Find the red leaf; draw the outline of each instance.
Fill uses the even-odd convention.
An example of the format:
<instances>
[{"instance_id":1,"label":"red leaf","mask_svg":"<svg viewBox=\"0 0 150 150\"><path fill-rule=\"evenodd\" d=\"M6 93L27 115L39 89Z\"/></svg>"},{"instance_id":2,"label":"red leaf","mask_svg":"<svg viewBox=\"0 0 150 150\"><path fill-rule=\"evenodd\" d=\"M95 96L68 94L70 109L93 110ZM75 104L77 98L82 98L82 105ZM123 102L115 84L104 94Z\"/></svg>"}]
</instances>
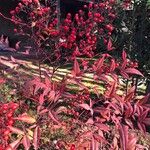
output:
<instances>
[{"instance_id":1,"label":"red leaf","mask_svg":"<svg viewBox=\"0 0 150 150\"><path fill-rule=\"evenodd\" d=\"M29 150L30 146L30 138L29 140L28 136L25 135L22 140L22 144L24 145L25 149L25 150Z\"/></svg>"},{"instance_id":2,"label":"red leaf","mask_svg":"<svg viewBox=\"0 0 150 150\"><path fill-rule=\"evenodd\" d=\"M139 106L139 115L141 115L143 113L144 109L142 106Z\"/></svg>"},{"instance_id":3,"label":"red leaf","mask_svg":"<svg viewBox=\"0 0 150 150\"><path fill-rule=\"evenodd\" d=\"M29 51L31 50L27 49L23 52L18 52L25 55L29 55Z\"/></svg>"},{"instance_id":4,"label":"red leaf","mask_svg":"<svg viewBox=\"0 0 150 150\"><path fill-rule=\"evenodd\" d=\"M83 89L88 90L87 86L86 86L82 83L81 82L76 80L77 85L79 86L80 90L85 90Z\"/></svg>"},{"instance_id":5,"label":"red leaf","mask_svg":"<svg viewBox=\"0 0 150 150\"><path fill-rule=\"evenodd\" d=\"M9 46L9 41L7 36L4 41L7 46Z\"/></svg>"},{"instance_id":6,"label":"red leaf","mask_svg":"<svg viewBox=\"0 0 150 150\"><path fill-rule=\"evenodd\" d=\"M92 118L89 118L86 123L87 124L92 124L90 125L94 124L94 122Z\"/></svg>"},{"instance_id":7,"label":"red leaf","mask_svg":"<svg viewBox=\"0 0 150 150\"><path fill-rule=\"evenodd\" d=\"M79 137L84 138L91 138L92 136L92 132L90 131L86 131L80 134L83 134Z\"/></svg>"},{"instance_id":8,"label":"red leaf","mask_svg":"<svg viewBox=\"0 0 150 150\"><path fill-rule=\"evenodd\" d=\"M115 73L111 73L111 75L110 75L115 82L118 82L118 77Z\"/></svg>"},{"instance_id":9,"label":"red leaf","mask_svg":"<svg viewBox=\"0 0 150 150\"><path fill-rule=\"evenodd\" d=\"M51 90L48 96L49 100L54 100L55 98L55 91Z\"/></svg>"},{"instance_id":10,"label":"red leaf","mask_svg":"<svg viewBox=\"0 0 150 150\"><path fill-rule=\"evenodd\" d=\"M47 87L51 88L51 83L48 77L45 77L45 83Z\"/></svg>"},{"instance_id":11,"label":"red leaf","mask_svg":"<svg viewBox=\"0 0 150 150\"><path fill-rule=\"evenodd\" d=\"M130 119L126 119L125 117L125 121L128 126L132 129L133 129L133 124L131 120Z\"/></svg>"},{"instance_id":12,"label":"red leaf","mask_svg":"<svg viewBox=\"0 0 150 150\"><path fill-rule=\"evenodd\" d=\"M93 116L93 111L91 107L87 104L80 104L79 106L87 110L91 110L90 111Z\"/></svg>"},{"instance_id":13,"label":"red leaf","mask_svg":"<svg viewBox=\"0 0 150 150\"><path fill-rule=\"evenodd\" d=\"M20 45L21 41L20 41L16 43L15 48L17 51L20 47Z\"/></svg>"},{"instance_id":14,"label":"red leaf","mask_svg":"<svg viewBox=\"0 0 150 150\"><path fill-rule=\"evenodd\" d=\"M95 141L94 137L92 137L91 146L92 146L92 150L95 150Z\"/></svg>"},{"instance_id":15,"label":"red leaf","mask_svg":"<svg viewBox=\"0 0 150 150\"><path fill-rule=\"evenodd\" d=\"M128 145L127 149L135 150L136 149L137 137L133 134L129 134Z\"/></svg>"},{"instance_id":16,"label":"red leaf","mask_svg":"<svg viewBox=\"0 0 150 150\"><path fill-rule=\"evenodd\" d=\"M124 78L129 79L129 75L125 72L121 70L120 73Z\"/></svg>"},{"instance_id":17,"label":"red leaf","mask_svg":"<svg viewBox=\"0 0 150 150\"><path fill-rule=\"evenodd\" d=\"M40 130L38 126L37 126L34 131L33 138L33 145L35 150L38 150L39 144L39 139L40 135L39 137L40 131L38 130Z\"/></svg>"},{"instance_id":18,"label":"red leaf","mask_svg":"<svg viewBox=\"0 0 150 150\"><path fill-rule=\"evenodd\" d=\"M16 59L12 56L10 58L13 63L17 63Z\"/></svg>"},{"instance_id":19,"label":"red leaf","mask_svg":"<svg viewBox=\"0 0 150 150\"><path fill-rule=\"evenodd\" d=\"M123 49L122 55L122 59L125 60L126 60L127 55L125 51Z\"/></svg>"},{"instance_id":20,"label":"red leaf","mask_svg":"<svg viewBox=\"0 0 150 150\"><path fill-rule=\"evenodd\" d=\"M97 134L93 134L94 139L99 142L102 142L107 143L107 142L103 136Z\"/></svg>"},{"instance_id":21,"label":"red leaf","mask_svg":"<svg viewBox=\"0 0 150 150\"><path fill-rule=\"evenodd\" d=\"M82 73L81 72L78 61L75 59L74 62L74 67L72 73L74 76L78 76Z\"/></svg>"},{"instance_id":22,"label":"red leaf","mask_svg":"<svg viewBox=\"0 0 150 150\"><path fill-rule=\"evenodd\" d=\"M41 94L39 98L39 101L40 105L43 105L44 101L44 96Z\"/></svg>"},{"instance_id":23,"label":"red leaf","mask_svg":"<svg viewBox=\"0 0 150 150\"><path fill-rule=\"evenodd\" d=\"M144 134L146 131L146 129L144 124L140 122L137 122L138 127Z\"/></svg>"},{"instance_id":24,"label":"red leaf","mask_svg":"<svg viewBox=\"0 0 150 150\"><path fill-rule=\"evenodd\" d=\"M105 97L108 98L112 98L110 97L114 96L116 89L116 82L112 82L112 84L110 88L105 92Z\"/></svg>"},{"instance_id":25,"label":"red leaf","mask_svg":"<svg viewBox=\"0 0 150 150\"><path fill-rule=\"evenodd\" d=\"M103 65L105 57L105 55L103 55L102 58L99 59L96 70L96 71L98 75Z\"/></svg>"},{"instance_id":26,"label":"red leaf","mask_svg":"<svg viewBox=\"0 0 150 150\"><path fill-rule=\"evenodd\" d=\"M117 137L114 136L112 143L112 149L117 150L119 150L118 140Z\"/></svg>"},{"instance_id":27,"label":"red leaf","mask_svg":"<svg viewBox=\"0 0 150 150\"><path fill-rule=\"evenodd\" d=\"M125 126L119 125L119 129L120 141L120 145L122 149L123 150L127 150L128 136L128 126Z\"/></svg>"},{"instance_id":28,"label":"red leaf","mask_svg":"<svg viewBox=\"0 0 150 150\"><path fill-rule=\"evenodd\" d=\"M114 50L114 46L113 48L112 45L113 47L112 42L110 38L107 45L107 50L109 51Z\"/></svg>"},{"instance_id":29,"label":"red leaf","mask_svg":"<svg viewBox=\"0 0 150 150\"><path fill-rule=\"evenodd\" d=\"M13 119L19 120L25 122L29 124L32 124L36 122L36 119L32 117L25 113L19 116L20 117L16 117Z\"/></svg>"},{"instance_id":30,"label":"red leaf","mask_svg":"<svg viewBox=\"0 0 150 150\"><path fill-rule=\"evenodd\" d=\"M127 102L125 106L126 110L125 113L125 117L128 117L126 118L130 117L133 112L133 108L130 103L131 102Z\"/></svg>"},{"instance_id":31,"label":"red leaf","mask_svg":"<svg viewBox=\"0 0 150 150\"><path fill-rule=\"evenodd\" d=\"M141 121L142 120L146 120L145 119L147 116L149 112L149 109L145 110L140 116Z\"/></svg>"},{"instance_id":32,"label":"red leaf","mask_svg":"<svg viewBox=\"0 0 150 150\"><path fill-rule=\"evenodd\" d=\"M141 72L134 68L128 68L124 70L126 73L139 75L143 77L143 74Z\"/></svg>"},{"instance_id":33,"label":"red leaf","mask_svg":"<svg viewBox=\"0 0 150 150\"><path fill-rule=\"evenodd\" d=\"M114 59L111 60L110 72L114 71L116 67L116 64Z\"/></svg>"},{"instance_id":34,"label":"red leaf","mask_svg":"<svg viewBox=\"0 0 150 150\"><path fill-rule=\"evenodd\" d=\"M103 141L102 137L101 140L99 136L101 135L96 134L98 135L94 135L92 136L91 145L92 150L99 150L100 144L101 143L102 143L102 139ZM87 149L89 149L88 147ZM99 141L100 141L100 142L99 142Z\"/></svg>"},{"instance_id":35,"label":"red leaf","mask_svg":"<svg viewBox=\"0 0 150 150\"><path fill-rule=\"evenodd\" d=\"M122 97L115 93L116 94L113 94L114 97L117 101L122 102Z\"/></svg>"},{"instance_id":36,"label":"red leaf","mask_svg":"<svg viewBox=\"0 0 150 150\"><path fill-rule=\"evenodd\" d=\"M138 109L137 104L134 104L133 109L133 114L136 113L137 109Z\"/></svg>"},{"instance_id":37,"label":"red leaf","mask_svg":"<svg viewBox=\"0 0 150 150\"><path fill-rule=\"evenodd\" d=\"M97 96L99 99L99 92L97 88L99 87L95 86L93 87L93 91Z\"/></svg>"},{"instance_id":38,"label":"red leaf","mask_svg":"<svg viewBox=\"0 0 150 150\"><path fill-rule=\"evenodd\" d=\"M60 124L60 123L54 114L53 115L51 111L50 110L48 114L51 119L58 124Z\"/></svg>"},{"instance_id":39,"label":"red leaf","mask_svg":"<svg viewBox=\"0 0 150 150\"><path fill-rule=\"evenodd\" d=\"M90 110L91 109L89 105L87 104L79 104L79 106L87 110Z\"/></svg>"},{"instance_id":40,"label":"red leaf","mask_svg":"<svg viewBox=\"0 0 150 150\"><path fill-rule=\"evenodd\" d=\"M139 100L137 104L140 105L145 105L149 99L150 97L150 93L148 94L143 98Z\"/></svg>"},{"instance_id":41,"label":"red leaf","mask_svg":"<svg viewBox=\"0 0 150 150\"><path fill-rule=\"evenodd\" d=\"M46 87L43 92L43 96L47 96L51 89L48 87Z\"/></svg>"},{"instance_id":42,"label":"red leaf","mask_svg":"<svg viewBox=\"0 0 150 150\"><path fill-rule=\"evenodd\" d=\"M135 89L135 87L132 87L130 90L132 89L132 91L128 91L130 92L125 96L124 101L128 102L131 101L134 95Z\"/></svg>"},{"instance_id":43,"label":"red leaf","mask_svg":"<svg viewBox=\"0 0 150 150\"><path fill-rule=\"evenodd\" d=\"M107 74L101 74L99 77L99 79L105 82L109 82L109 80L107 76L105 75Z\"/></svg>"},{"instance_id":44,"label":"red leaf","mask_svg":"<svg viewBox=\"0 0 150 150\"><path fill-rule=\"evenodd\" d=\"M62 94L63 96L63 97L71 99L76 98L76 96L69 93L70 92L66 92Z\"/></svg>"},{"instance_id":45,"label":"red leaf","mask_svg":"<svg viewBox=\"0 0 150 150\"><path fill-rule=\"evenodd\" d=\"M13 150L17 149L17 148L20 144L22 142L20 142L22 138L23 137L19 138L10 144L9 145L6 149L7 150Z\"/></svg>"},{"instance_id":46,"label":"red leaf","mask_svg":"<svg viewBox=\"0 0 150 150\"><path fill-rule=\"evenodd\" d=\"M135 92L135 86L131 87L128 91L129 95L131 93L133 93Z\"/></svg>"},{"instance_id":47,"label":"red leaf","mask_svg":"<svg viewBox=\"0 0 150 150\"><path fill-rule=\"evenodd\" d=\"M48 109L45 109L41 110L39 114L42 115L40 114L44 114L48 112Z\"/></svg>"},{"instance_id":48,"label":"red leaf","mask_svg":"<svg viewBox=\"0 0 150 150\"><path fill-rule=\"evenodd\" d=\"M17 128L10 126L7 127L14 133L24 135L24 132L21 130Z\"/></svg>"},{"instance_id":49,"label":"red leaf","mask_svg":"<svg viewBox=\"0 0 150 150\"><path fill-rule=\"evenodd\" d=\"M0 79L0 84L4 84L6 82L5 79L1 78Z\"/></svg>"},{"instance_id":50,"label":"red leaf","mask_svg":"<svg viewBox=\"0 0 150 150\"><path fill-rule=\"evenodd\" d=\"M104 124L97 122L93 124L95 124L100 130L106 131L106 132L110 130L108 126Z\"/></svg>"},{"instance_id":51,"label":"red leaf","mask_svg":"<svg viewBox=\"0 0 150 150\"><path fill-rule=\"evenodd\" d=\"M150 126L150 118L145 118L142 122L148 126Z\"/></svg>"},{"instance_id":52,"label":"red leaf","mask_svg":"<svg viewBox=\"0 0 150 150\"><path fill-rule=\"evenodd\" d=\"M127 65L127 60L125 59L122 64L121 67L121 69L123 72L126 67Z\"/></svg>"}]
</instances>

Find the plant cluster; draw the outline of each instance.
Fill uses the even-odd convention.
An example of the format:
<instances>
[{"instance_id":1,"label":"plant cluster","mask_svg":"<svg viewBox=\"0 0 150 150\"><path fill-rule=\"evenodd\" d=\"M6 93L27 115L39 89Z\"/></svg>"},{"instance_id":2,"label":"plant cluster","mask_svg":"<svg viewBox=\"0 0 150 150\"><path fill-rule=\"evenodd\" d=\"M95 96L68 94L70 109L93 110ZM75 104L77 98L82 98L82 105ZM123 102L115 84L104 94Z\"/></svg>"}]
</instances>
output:
<instances>
[{"instance_id":1,"label":"plant cluster","mask_svg":"<svg viewBox=\"0 0 150 150\"><path fill-rule=\"evenodd\" d=\"M73 16L69 12L65 18L61 23L57 18L59 14L57 10L57 3L54 1L22 0L15 9L10 12L12 16L11 20L18 25L18 29L13 30L19 34L28 35L35 43L35 48L39 54L44 54L44 59L49 59L54 71L48 71L42 79L40 67L39 66L40 77L33 76L31 79L26 80L24 84L20 86L17 92L21 94L18 98L8 103L4 100L0 103L0 132L2 136L0 136L0 150L8 150L23 149L27 150L32 149L39 150L37 149L68 150L81 150L85 149L90 150L115 150L141 150L149 147L140 142L135 129L145 135L150 124L149 94L139 99L136 95L134 86L125 91L119 81L120 77L124 79L130 79L131 75L143 76L141 72L137 70L138 63L129 59L125 50L123 49L121 58L115 59L110 52L115 50L111 37L115 28L113 22L117 17L116 7L124 7L124 5L118 6L115 0L99 2L94 2L90 3ZM55 65L61 60L64 63L69 60L72 64L72 73L65 75L61 81L55 81L54 77L59 66ZM105 89L104 93L100 91L97 85L91 89L81 82L87 73L97 83L101 82ZM99 40L102 40L106 50L102 54L96 51ZM73 90L68 87L71 84L78 86L78 90ZM4 80L0 79L0 84L4 84Z\"/></svg>"},{"instance_id":2,"label":"plant cluster","mask_svg":"<svg viewBox=\"0 0 150 150\"><path fill-rule=\"evenodd\" d=\"M18 29L13 30L19 34L25 34L29 36L35 43L39 51L45 51L45 48L51 55L47 57L53 60L63 58L67 59L69 57L84 56L93 57L96 53L97 43L100 39L104 43L105 49L110 51L113 50L111 37L110 37L114 29L113 22L116 17L117 17L116 12L116 5L117 7L116 1L107 1L96 3L89 3L89 5L84 5L83 10L79 10L73 17L69 12L67 15L61 22L58 19L57 1L47 1L43 2L37 1L32 1L25 0L27 1L21 1L15 9L10 12L12 16L11 20L19 26Z\"/></svg>"}]
</instances>

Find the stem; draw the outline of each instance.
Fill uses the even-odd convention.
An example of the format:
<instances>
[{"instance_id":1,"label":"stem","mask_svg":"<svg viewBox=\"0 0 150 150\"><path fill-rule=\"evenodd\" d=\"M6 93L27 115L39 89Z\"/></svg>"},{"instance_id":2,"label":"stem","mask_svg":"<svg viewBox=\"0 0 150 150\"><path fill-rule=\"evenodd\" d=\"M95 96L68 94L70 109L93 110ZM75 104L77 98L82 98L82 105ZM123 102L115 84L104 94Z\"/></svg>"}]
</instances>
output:
<instances>
[{"instance_id":1,"label":"stem","mask_svg":"<svg viewBox=\"0 0 150 150\"><path fill-rule=\"evenodd\" d=\"M138 81L138 79L140 78L136 77L135 86L135 95L137 91Z\"/></svg>"},{"instance_id":2,"label":"stem","mask_svg":"<svg viewBox=\"0 0 150 150\"><path fill-rule=\"evenodd\" d=\"M42 75L41 68L41 64L40 60L38 60L39 72L40 79L42 82Z\"/></svg>"},{"instance_id":3,"label":"stem","mask_svg":"<svg viewBox=\"0 0 150 150\"><path fill-rule=\"evenodd\" d=\"M19 22L21 21L16 21L12 19L7 17L1 13L0 12L0 16L7 20L12 21L10 22L16 23L20 25L27 26L28 28L32 28L29 26L25 23Z\"/></svg>"},{"instance_id":4,"label":"stem","mask_svg":"<svg viewBox=\"0 0 150 150\"><path fill-rule=\"evenodd\" d=\"M129 80L127 78L126 85L126 94L127 96L128 88L128 84Z\"/></svg>"},{"instance_id":5,"label":"stem","mask_svg":"<svg viewBox=\"0 0 150 150\"><path fill-rule=\"evenodd\" d=\"M135 85L134 78L135 77L132 77L132 81L131 85L134 86Z\"/></svg>"}]
</instances>

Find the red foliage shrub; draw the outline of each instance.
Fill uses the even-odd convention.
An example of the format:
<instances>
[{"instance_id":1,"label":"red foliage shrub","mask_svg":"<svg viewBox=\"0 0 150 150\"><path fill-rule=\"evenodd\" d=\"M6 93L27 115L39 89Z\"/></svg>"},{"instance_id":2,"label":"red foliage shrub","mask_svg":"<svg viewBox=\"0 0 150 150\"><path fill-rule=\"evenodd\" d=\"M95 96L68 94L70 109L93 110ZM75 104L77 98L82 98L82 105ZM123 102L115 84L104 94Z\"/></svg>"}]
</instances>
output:
<instances>
[{"instance_id":1,"label":"red foliage shrub","mask_svg":"<svg viewBox=\"0 0 150 150\"><path fill-rule=\"evenodd\" d=\"M2 140L5 144L4 149L16 149L22 144L26 150L33 146L35 150L42 149L64 149L71 150L90 149L94 150L103 149L120 149L125 150L144 149L144 146L138 145L138 138L132 131L139 128L144 134L146 131L146 126L150 125L148 95L139 100L136 96L135 88L131 87L126 93L123 88L121 94L118 93L121 88L119 80L120 76L123 78L129 78L134 74L144 76L137 69L138 65L129 60L125 51L122 52L122 58L117 59L110 55L109 51L115 50L111 38L112 33L115 28L112 23L117 16L116 8L117 2L112 0L96 3L89 3L88 7L85 4L84 9L87 9L87 15L82 9L73 17L69 12L63 22L58 25L56 5L52 5L51 1L45 1L43 5L39 0L23 0L18 5L15 10L11 11L12 17L12 21L19 25L19 29L15 29L15 32L28 35L35 43L38 52L47 54L45 57L50 59L51 63L56 62L62 58L74 61L71 73L66 75L62 80L57 82L53 80L56 70L54 69L52 74L48 72L44 79L40 78L34 77L25 83L20 90L22 94L19 106L19 113L13 118L13 112L18 106L13 103L7 104L1 104L2 122ZM104 85L105 90L101 93L97 85L91 89L82 82L83 78L86 74L91 75L93 80ZM99 39L102 39L107 50L106 53L100 54L96 52L96 47ZM68 89L70 84L74 84L78 87L77 91ZM62 136L58 135L52 136L58 131L63 132ZM83 58L78 60L77 56L85 56L90 59ZM23 105L28 106L27 112L23 109ZM8 121L8 117L14 120L12 122ZM96 60L89 58L96 56ZM10 141L8 141L8 134L10 134ZM25 13L22 18L21 13ZM8 104L6 111L4 109ZM4 125L8 124L8 128ZM131 133L127 130L131 129ZM13 122L15 119L15 125Z\"/></svg>"}]
</instances>

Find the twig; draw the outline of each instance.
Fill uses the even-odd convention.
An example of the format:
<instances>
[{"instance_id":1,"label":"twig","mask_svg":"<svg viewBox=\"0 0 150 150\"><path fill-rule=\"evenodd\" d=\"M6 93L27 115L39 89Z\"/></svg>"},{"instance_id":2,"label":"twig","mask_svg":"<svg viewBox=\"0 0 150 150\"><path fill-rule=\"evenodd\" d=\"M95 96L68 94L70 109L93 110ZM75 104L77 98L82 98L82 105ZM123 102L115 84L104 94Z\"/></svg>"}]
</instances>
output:
<instances>
[{"instance_id":1,"label":"twig","mask_svg":"<svg viewBox=\"0 0 150 150\"><path fill-rule=\"evenodd\" d=\"M1 16L5 19L10 21L16 24L16 23L21 25L26 26L29 28L31 27L26 24L19 21L16 21L8 17L7 17L1 13L0 12L0 16Z\"/></svg>"}]
</instances>

